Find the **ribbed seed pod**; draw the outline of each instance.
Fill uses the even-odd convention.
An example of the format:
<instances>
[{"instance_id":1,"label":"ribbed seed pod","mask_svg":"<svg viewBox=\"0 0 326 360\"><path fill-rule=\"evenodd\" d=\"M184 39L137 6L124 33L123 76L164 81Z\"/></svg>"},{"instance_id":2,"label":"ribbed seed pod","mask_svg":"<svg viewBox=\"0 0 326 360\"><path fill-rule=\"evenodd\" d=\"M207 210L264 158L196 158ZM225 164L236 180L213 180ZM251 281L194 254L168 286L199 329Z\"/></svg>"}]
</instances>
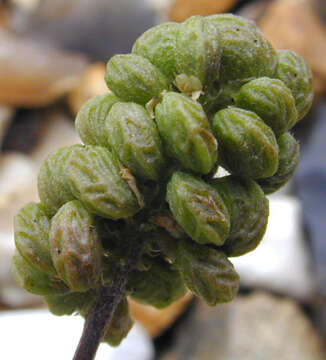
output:
<instances>
[{"instance_id":1,"label":"ribbed seed pod","mask_svg":"<svg viewBox=\"0 0 326 360\"><path fill-rule=\"evenodd\" d=\"M73 151L82 145L73 145L56 150L49 155L41 166L38 177L38 194L47 214L53 216L63 204L74 199L74 197L71 191L69 183L66 176L67 172L66 168L68 160Z\"/></svg>"},{"instance_id":2,"label":"ribbed seed pod","mask_svg":"<svg viewBox=\"0 0 326 360\"><path fill-rule=\"evenodd\" d=\"M56 276L56 271L53 265L50 250L49 237L50 225L50 221L42 204L32 203L28 203L14 216L14 227L15 245L21 256L29 263L39 270L44 272L51 276Z\"/></svg>"},{"instance_id":3,"label":"ribbed seed pod","mask_svg":"<svg viewBox=\"0 0 326 360\"><path fill-rule=\"evenodd\" d=\"M185 295L186 290L178 272L172 268L170 264L161 258L157 257L153 258L147 257L143 259L144 266L148 269L145 271L135 271L131 273L128 287L132 298L137 301L160 309L168 306Z\"/></svg>"},{"instance_id":4,"label":"ribbed seed pod","mask_svg":"<svg viewBox=\"0 0 326 360\"><path fill-rule=\"evenodd\" d=\"M114 219L125 218L132 216L139 210L139 206L135 197L127 183L121 176L119 164L117 157L108 150L102 147L88 145L75 150L70 158L67 171L73 195L84 204L89 211L100 216Z\"/></svg>"},{"instance_id":5,"label":"ribbed seed pod","mask_svg":"<svg viewBox=\"0 0 326 360\"><path fill-rule=\"evenodd\" d=\"M38 295L48 295L64 293L69 291L69 289L62 280L57 280L53 278L46 273L41 271L30 264L21 256L17 250L16 251L12 260L12 269L13 275L18 285L31 293Z\"/></svg>"},{"instance_id":6,"label":"ribbed seed pod","mask_svg":"<svg viewBox=\"0 0 326 360\"><path fill-rule=\"evenodd\" d=\"M230 14L214 15L207 17L207 21L210 21L217 29L220 34L222 51L220 75L220 82L224 83L232 80L247 79L251 79L265 76L269 77L273 76L277 65L277 56L275 51L254 22L244 18Z\"/></svg>"},{"instance_id":7,"label":"ribbed seed pod","mask_svg":"<svg viewBox=\"0 0 326 360\"><path fill-rule=\"evenodd\" d=\"M279 60L277 69L274 77L282 80L291 91L295 101L298 114L297 122L306 115L312 105L313 97L313 75L308 65L302 57L293 51L289 50L278 50L277 53Z\"/></svg>"},{"instance_id":8,"label":"ribbed seed pod","mask_svg":"<svg viewBox=\"0 0 326 360\"><path fill-rule=\"evenodd\" d=\"M153 98L159 98L161 93L169 88L169 80L162 74L160 70L153 65L150 61L138 55L132 54L128 54L126 55L116 55L111 58L108 63L105 78L107 85L121 100L135 102L144 105Z\"/></svg>"},{"instance_id":9,"label":"ribbed seed pod","mask_svg":"<svg viewBox=\"0 0 326 360\"><path fill-rule=\"evenodd\" d=\"M167 258L172 262L175 262L176 258L177 244L177 239L171 236L168 232L164 231L154 231L156 232L151 232L146 240L146 243L148 247L148 251L150 255L154 256L159 253L162 257Z\"/></svg>"},{"instance_id":10,"label":"ribbed seed pod","mask_svg":"<svg viewBox=\"0 0 326 360\"><path fill-rule=\"evenodd\" d=\"M178 74L185 74L189 76L194 76L200 80L203 88L205 88L217 79L219 72L219 67L221 52L219 33L216 26L212 22L207 20L207 18L199 16L193 16L180 25L177 39L176 54L177 68Z\"/></svg>"},{"instance_id":11,"label":"ribbed seed pod","mask_svg":"<svg viewBox=\"0 0 326 360\"><path fill-rule=\"evenodd\" d=\"M160 24L148 30L139 37L134 44L132 50L132 54L140 55L147 59L161 71L170 81L174 80L177 73L176 66L176 40L180 24L170 22L166 23Z\"/></svg>"},{"instance_id":12,"label":"ribbed seed pod","mask_svg":"<svg viewBox=\"0 0 326 360\"><path fill-rule=\"evenodd\" d=\"M201 244L213 244L219 246L223 245L229 233L230 226L229 215L227 208L222 199L215 189L199 178L182 172L175 172L167 186L167 192L166 199L169 204L171 212L178 223L193 240Z\"/></svg>"},{"instance_id":13,"label":"ribbed seed pod","mask_svg":"<svg viewBox=\"0 0 326 360\"><path fill-rule=\"evenodd\" d=\"M254 112L273 130L276 137L277 138L292 127L296 123L298 114L295 105L295 101L290 90L281 80L263 77L251 81L243 86L236 98L236 105L241 108Z\"/></svg>"},{"instance_id":14,"label":"ribbed seed pod","mask_svg":"<svg viewBox=\"0 0 326 360\"><path fill-rule=\"evenodd\" d=\"M236 97L242 85L247 82L239 80L240 81L230 81L224 84L216 82L209 87L200 97L198 101L200 102L208 116L213 115L219 110L231 105L234 105Z\"/></svg>"},{"instance_id":15,"label":"ribbed seed pod","mask_svg":"<svg viewBox=\"0 0 326 360\"><path fill-rule=\"evenodd\" d=\"M105 121L113 105L120 100L112 93L107 93L109 94L95 96L86 102L80 109L77 115L75 122L75 127L77 132L84 144L89 145L100 145L106 147L108 146L107 137L105 130Z\"/></svg>"},{"instance_id":16,"label":"ribbed seed pod","mask_svg":"<svg viewBox=\"0 0 326 360\"><path fill-rule=\"evenodd\" d=\"M289 133L285 133L278 139L279 153L279 163L277 172L271 177L263 179L259 179L258 182L262 188L265 194L270 194L276 191L287 183L290 179L294 173L299 162L300 152L300 148L298 143L293 136Z\"/></svg>"},{"instance_id":17,"label":"ribbed seed pod","mask_svg":"<svg viewBox=\"0 0 326 360\"><path fill-rule=\"evenodd\" d=\"M241 176L255 179L260 178L265 178L273 175L277 171L278 163L278 145L274 133L255 113L234 107L229 107L216 113L213 120L213 131L219 143L219 152L221 159L222 165L233 173Z\"/></svg>"},{"instance_id":18,"label":"ribbed seed pod","mask_svg":"<svg viewBox=\"0 0 326 360\"><path fill-rule=\"evenodd\" d=\"M269 211L269 205L268 201L259 185L255 181L241 178L232 175L211 180L211 185L216 189L223 199L228 208L230 215L230 220L231 226L229 235L222 248L223 252L228 256L239 256L254 250L259 244L262 239L267 227Z\"/></svg>"},{"instance_id":19,"label":"ribbed seed pod","mask_svg":"<svg viewBox=\"0 0 326 360\"><path fill-rule=\"evenodd\" d=\"M133 325L133 321L130 316L129 306L126 298L124 298L119 304L116 309L113 316L112 320L101 342L105 342L112 346L118 346L126 336L127 336Z\"/></svg>"},{"instance_id":20,"label":"ribbed seed pod","mask_svg":"<svg viewBox=\"0 0 326 360\"><path fill-rule=\"evenodd\" d=\"M109 143L113 152L117 155L122 163L132 171L135 175L153 180L158 180L162 175L162 171L164 167L164 163L163 152L160 137L155 123L143 106L135 103L125 103L119 102L113 106L106 121L106 131Z\"/></svg>"},{"instance_id":21,"label":"ribbed seed pod","mask_svg":"<svg viewBox=\"0 0 326 360\"><path fill-rule=\"evenodd\" d=\"M212 248L205 246L196 244L190 241L183 240L179 242L178 253L177 266L186 285L193 293L202 298L211 306L231 301L235 296L239 287L239 276L234 269L233 265L222 251L218 251Z\"/></svg>"},{"instance_id":22,"label":"ribbed seed pod","mask_svg":"<svg viewBox=\"0 0 326 360\"><path fill-rule=\"evenodd\" d=\"M70 315L76 312L87 303L93 299L95 294L92 290L87 292L69 292L66 294L52 295L48 295L44 297L44 299L51 313L58 316Z\"/></svg>"},{"instance_id":23,"label":"ribbed seed pod","mask_svg":"<svg viewBox=\"0 0 326 360\"><path fill-rule=\"evenodd\" d=\"M157 125L160 133L167 146L169 152L186 168L203 174L207 174L211 170L217 159L217 143L211 131L209 122L204 111L199 103L182 94L172 92L164 93L162 102L156 106L155 112Z\"/></svg>"},{"instance_id":24,"label":"ribbed seed pod","mask_svg":"<svg viewBox=\"0 0 326 360\"><path fill-rule=\"evenodd\" d=\"M73 291L84 292L92 288L98 287L100 278L102 250L98 233L97 234L95 219L84 207L78 200L74 200L63 205L52 219L49 238L53 263L60 277Z\"/></svg>"}]
</instances>

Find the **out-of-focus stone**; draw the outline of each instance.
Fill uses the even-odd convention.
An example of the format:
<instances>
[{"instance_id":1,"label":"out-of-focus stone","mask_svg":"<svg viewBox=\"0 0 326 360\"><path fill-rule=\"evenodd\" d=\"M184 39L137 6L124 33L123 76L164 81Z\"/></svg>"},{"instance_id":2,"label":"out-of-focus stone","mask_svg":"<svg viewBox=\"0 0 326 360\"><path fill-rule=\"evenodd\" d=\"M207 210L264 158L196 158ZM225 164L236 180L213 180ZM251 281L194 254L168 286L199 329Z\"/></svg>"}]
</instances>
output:
<instances>
[{"instance_id":1,"label":"out-of-focus stone","mask_svg":"<svg viewBox=\"0 0 326 360\"><path fill-rule=\"evenodd\" d=\"M264 293L255 293L247 297L239 297L231 303L211 308L200 302L193 312L180 326L177 332L172 349L169 353L162 356L159 360L210 360L214 359L225 360L273 360L277 359L288 360L325 360L325 355L322 349L322 344L316 332L308 319L294 301L287 299L279 299Z\"/></svg>"},{"instance_id":2,"label":"out-of-focus stone","mask_svg":"<svg viewBox=\"0 0 326 360\"><path fill-rule=\"evenodd\" d=\"M249 19L257 22L263 15L268 6L273 0L254 0L256 1L251 1L246 5L240 8L241 9L237 12L237 16L238 15L245 17Z\"/></svg>"},{"instance_id":3,"label":"out-of-focus stone","mask_svg":"<svg viewBox=\"0 0 326 360\"><path fill-rule=\"evenodd\" d=\"M31 15L25 19L25 23L18 26L15 29L34 39L37 38L64 49L80 52L86 54L91 61L106 61L113 55L119 53L126 53L130 51L132 45L136 38L149 28L154 25L155 17L155 12L145 0L47 0L41 0L39 5Z\"/></svg>"},{"instance_id":4,"label":"out-of-focus stone","mask_svg":"<svg viewBox=\"0 0 326 360\"><path fill-rule=\"evenodd\" d=\"M48 105L76 86L78 79L86 67L87 62L84 57L65 52L52 48L47 45L35 42L26 37L20 37L0 28L0 41L1 45L0 56L0 103L12 106L19 106L30 107Z\"/></svg>"},{"instance_id":5,"label":"out-of-focus stone","mask_svg":"<svg viewBox=\"0 0 326 360\"><path fill-rule=\"evenodd\" d=\"M195 15L200 15L204 16L212 14L226 12L234 6L237 0L183 0L173 0L168 15L169 18L174 21L181 22L185 20L189 17Z\"/></svg>"},{"instance_id":6,"label":"out-of-focus stone","mask_svg":"<svg viewBox=\"0 0 326 360\"><path fill-rule=\"evenodd\" d=\"M13 113L14 112L12 108L4 106L0 106L0 145L1 147L3 137L4 137L7 130L12 117Z\"/></svg>"},{"instance_id":7,"label":"out-of-focus stone","mask_svg":"<svg viewBox=\"0 0 326 360\"><path fill-rule=\"evenodd\" d=\"M95 96L107 93L108 89L106 84L104 80L105 73L106 71L106 67L104 63L99 62L89 66L89 67L85 72L76 85L76 86L68 95L67 99L70 109L75 116L82 105L89 99Z\"/></svg>"},{"instance_id":8,"label":"out-of-focus stone","mask_svg":"<svg viewBox=\"0 0 326 360\"><path fill-rule=\"evenodd\" d=\"M142 324L142 325L152 337L157 337L165 330L172 325L175 320L183 313L186 307L192 298L192 295L189 291L184 297L177 301L172 304L166 308L162 309L157 309L153 307L144 305L129 299L130 308L132 316L136 321Z\"/></svg>"},{"instance_id":9,"label":"out-of-focus stone","mask_svg":"<svg viewBox=\"0 0 326 360\"><path fill-rule=\"evenodd\" d=\"M326 28L320 19L314 5L314 0L274 0L270 5L262 17L259 21L259 25L264 34L271 42L274 47L278 49L292 49L304 57L312 69L314 75L317 80L315 90L317 94L322 94L326 92L326 64L325 60L326 54Z\"/></svg>"},{"instance_id":10,"label":"out-of-focus stone","mask_svg":"<svg viewBox=\"0 0 326 360\"><path fill-rule=\"evenodd\" d=\"M30 11L34 10L38 5L40 1L41 0L11 0L12 3L19 7L23 9L23 10Z\"/></svg>"},{"instance_id":11,"label":"out-of-focus stone","mask_svg":"<svg viewBox=\"0 0 326 360\"><path fill-rule=\"evenodd\" d=\"M153 360L155 351L153 344L147 332L143 328L142 326L136 323L131 330L128 335L126 339L122 342L120 346L115 349L112 355L112 360Z\"/></svg>"},{"instance_id":12,"label":"out-of-focus stone","mask_svg":"<svg viewBox=\"0 0 326 360\"><path fill-rule=\"evenodd\" d=\"M295 198L285 195L272 195L270 198L270 215L266 233L260 245L252 252L239 257L233 258L231 260L240 275L241 284L250 287L257 287L270 289L280 293L293 296L303 300L311 300L316 291L316 285L312 270L311 255L304 238L302 223L302 210L300 202Z\"/></svg>"},{"instance_id":13,"label":"out-of-focus stone","mask_svg":"<svg viewBox=\"0 0 326 360\"><path fill-rule=\"evenodd\" d=\"M46 123L43 129L42 136L39 140L37 147L31 152L31 158L36 162L38 169L42 163L48 155L51 152L61 147L72 145L81 142L81 141L76 132L74 126L72 119L64 113L59 110L54 109L46 113Z\"/></svg>"}]
</instances>

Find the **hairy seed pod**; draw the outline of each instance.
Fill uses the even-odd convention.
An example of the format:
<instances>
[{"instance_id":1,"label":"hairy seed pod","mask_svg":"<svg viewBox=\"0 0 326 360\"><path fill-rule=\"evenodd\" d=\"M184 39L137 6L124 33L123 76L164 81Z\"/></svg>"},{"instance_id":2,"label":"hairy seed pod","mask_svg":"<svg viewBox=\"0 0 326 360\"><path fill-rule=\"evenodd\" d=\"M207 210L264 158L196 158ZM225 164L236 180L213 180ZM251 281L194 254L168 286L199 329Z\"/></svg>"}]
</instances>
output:
<instances>
[{"instance_id":1,"label":"hairy seed pod","mask_svg":"<svg viewBox=\"0 0 326 360\"><path fill-rule=\"evenodd\" d=\"M213 120L213 131L219 143L219 151L221 158L222 165L232 173L238 175L255 179L268 177L274 175L278 166L278 145L273 131L253 112L233 107L229 107L216 113Z\"/></svg>"},{"instance_id":2,"label":"hairy seed pod","mask_svg":"<svg viewBox=\"0 0 326 360\"><path fill-rule=\"evenodd\" d=\"M214 15L207 17L207 21L210 21L217 29L220 34L220 40L222 51L220 75L220 82L224 83L229 81L243 79L251 79L265 76L270 77L274 74L277 64L277 56L275 51L267 39L263 35L254 22L241 17L230 14L225 14L221 15Z\"/></svg>"},{"instance_id":3,"label":"hairy seed pod","mask_svg":"<svg viewBox=\"0 0 326 360\"><path fill-rule=\"evenodd\" d=\"M254 112L273 130L276 137L277 138L292 127L297 122L297 111L295 105L295 101L290 90L281 80L264 77L250 81L242 87L236 99L236 105L241 108Z\"/></svg>"},{"instance_id":4,"label":"hairy seed pod","mask_svg":"<svg viewBox=\"0 0 326 360\"><path fill-rule=\"evenodd\" d=\"M69 292L66 294L52 295L48 295L44 297L44 299L51 313L58 316L71 315L76 312L88 302L94 298L95 294L92 290L87 292Z\"/></svg>"},{"instance_id":5,"label":"hairy seed pod","mask_svg":"<svg viewBox=\"0 0 326 360\"><path fill-rule=\"evenodd\" d=\"M74 200L63 205L52 219L49 238L53 263L60 277L73 291L84 292L99 285L101 266L101 261L102 251L99 236L96 229L96 225L94 217L90 214L78 200Z\"/></svg>"},{"instance_id":6,"label":"hairy seed pod","mask_svg":"<svg viewBox=\"0 0 326 360\"><path fill-rule=\"evenodd\" d=\"M103 337L102 342L105 342L114 347L118 346L126 336L127 336L133 325L133 321L130 316L129 306L126 298L124 297L118 305L115 311L111 322Z\"/></svg>"},{"instance_id":7,"label":"hairy seed pod","mask_svg":"<svg viewBox=\"0 0 326 360\"><path fill-rule=\"evenodd\" d=\"M119 163L117 157L108 150L102 147L88 145L75 150L70 158L67 170L72 192L86 207L89 211L100 216L114 219L125 218L132 216L140 209L136 198L125 180L121 177Z\"/></svg>"},{"instance_id":8,"label":"hairy seed pod","mask_svg":"<svg viewBox=\"0 0 326 360\"><path fill-rule=\"evenodd\" d=\"M156 120L160 134L165 142L170 153L186 168L203 174L207 174L211 170L217 159L217 143L211 131L209 122L204 111L199 103L182 94L172 92L164 93L162 102L156 106L155 112Z\"/></svg>"},{"instance_id":9,"label":"hairy seed pod","mask_svg":"<svg viewBox=\"0 0 326 360\"><path fill-rule=\"evenodd\" d=\"M158 180L162 174L162 170L164 166L163 152L160 137L155 123L143 106L135 103L125 103L119 102L113 106L106 121L106 131L108 139L108 143L124 165L130 169L135 175L153 180Z\"/></svg>"},{"instance_id":10,"label":"hairy seed pod","mask_svg":"<svg viewBox=\"0 0 326 360\"><path fill-rule=\"evenodd\" d=\"M86 102L80 109L77 115L75 122L75 127L77 132L84 144L89 145L100 145L106 147L109 145L107 141L107 135L105 131L105 121L113 105L120 100L112 93L107 93L109 94L95 96Z\"/></svg>"},{"instance_id":11,"label":"hairy seed pod","mask_svg":"<svg viewBox=\"0 0 326 360\"><path fill-rule=\"evenodd\" d=\"M194 76L199 79L203 87L204 88L218 78L221 52L219 33L216 26L212 22L207 20L207 18L199 16L193 16L180 25L177 39L176 56L178 74L185 74L189 76Z\"/></svg>"},{"instance_id":12,"label":"hairy seed pod","mask_svg":"<svg viewBox=\"0 0 326 360\"><path fill-rule=\"evenodd\" d=\"M263 179L258 180L259 185L261 186L265 194L270 194L276 191L288 182L294 173L299 162L300 152L300 148L298 143L293 136L289 133L285 133L278 139L279 151L279 164L277 172L271 177Z\"/></svg>"},{"instance_id":13,"label":"hairy seed pod","mask_svg":"<svg viewBox=\"0 0 326 360\"><path fill-rule=\"evenodd\" d=\"M150 61L138 55L132 54L125 55L116 55L111 58L108 63L105 78L107 85L121 100L135 102L144 105L153 98L159 98L162 92L163 91L169 89L169 81Z\"/></svg>"},{"instance_id":14,"label":"hairy seed pod","mask_svg":"<svg viewBox=\"0 0 326 360\"><path fill-rule=\"evenodd\" d=\"M41 166L38 177L38 193L41 201L48 215L53 216L62 205L69 201L73 200L74 198L70 188L69 182L66 177L67 173L66 167L69 158L75 149L81 147L81 145L73 145L56 150L49 155Z\"/></svg>"},{"instance_id":15,"label":"hairy seed pod","mask_svg":"<svg viewBox=\"0 0 326 360\"><path fill-rule=\"evenodd\" d=\"M231 263L223 252L203 245L199 245L190 241L183 240L179 242L178 251L177 266L186 285L192 292L206 301L208 305L212 306L230 301L235 297L239 287L239 276Z\"/></svg>"},{"instance_id":16,"label":"hairy seed pod","mask_svg":"<svg viewBox=\"0 0 326 360\"><path fill-rule=\"evenodd\" d=\"M223 245L229 233L230 226L229 215L227 208L222 199L214 188L199 178L182 172L175 172L167 186L167 193L166 198L175 219L188 235L195 241L202 244L213 244L219 246Z\"/></svg>"},{"instance_id":17,"label":"hairy seed pod","mask_svg":"<svg viewBox=\"0 0 326 360\"><path fill-rule=\"evenodd\" d=\"M129 290L132 298L137 301L160 309L168 306L185 295L186 290L179 274L178 271L174 270L168 262L159 257L153 258L146 257L143 261L144 265L147 269L146 271L135 271L130 275Z\"/></svg>"},{"instance_id":18,"label":"hairy seed pod","mask_svg":"<svg viewBox=\"0 0 326 360\"><path fill-rule=\"evenodd\" d=\"M154 65L171 81L173 81L177 73L176 66L176 41L178 32L180 25L177 23L168 22L170 23L166 23L160 24L144 32L135 42L132 49L132 53L138 55L142 56L150 61Z\"/></svg>"},{"instance_id":19,"label":"hairy seed pod","mask_svg":"<svg viewBox=\"0 0 326 360\"><path fill-rule=\"evenodd\" d=\"M302 57L293 51L289 50L278 50L277 53L279 60L277 69L275 75L275 77L283 81L288 88L290 89L295 100L298 115L297 122L307 114L312 104L313 98L313 75L308 65Z\"/></svg>"},{"instance_id":20,"label":"hairy seed pod","mask_svg":"<svg viewBox=\"0 0 326 360\"><path fill-rule=\"evenodd\" d=\"M29 263L21 256L17 250L16 250L12 260L12 269L13 275L18 285L31 293L38 295L50 295L64 293L69 291L68 287L61 280L53 278L46 273L41 271L33 266Z\"/></svg>"},{"instance_id":21,"label":"hairy seed pod","mask_svg":"<svg viewBox=\"0 0 326 360\"><path fill-rule=\"evenodd\" d=\"M39 270L46 273L51 276L56 276L56 271L53 265L50 250L49 237L50 225L50 221L42 204L32 203L28 203L14 216L14 227L15 245L21 256L29 263Z\"/></svg>"},{"instance_id":22,"label":"hairy seed pod","mask_svg":"<svg viewBox=\"0 0 326 360\"><path fill-rule=\"evenodd\" d=\"M228 256L239 256L254 250L259 244L262 239L267 227L269 211L269 205L268 201L259 185L255 181L241 178L232 175L211 180L211 185L216 189L223 199L228 208L230 215L230 220L231 226L229 235L222 248L223 252Z\"/></svg>"}]
</instances>

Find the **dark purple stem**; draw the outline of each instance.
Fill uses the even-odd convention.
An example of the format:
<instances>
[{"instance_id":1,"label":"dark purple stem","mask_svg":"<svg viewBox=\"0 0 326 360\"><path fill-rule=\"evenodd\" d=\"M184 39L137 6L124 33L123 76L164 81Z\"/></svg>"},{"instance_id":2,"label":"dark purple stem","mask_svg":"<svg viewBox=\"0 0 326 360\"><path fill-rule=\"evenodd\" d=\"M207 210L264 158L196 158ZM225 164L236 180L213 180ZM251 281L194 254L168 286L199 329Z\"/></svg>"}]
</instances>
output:
<instances>
[{"instance_id":1,"label":"dark purple stem","mask_svg":"<svg viewBox=\"0 0 326 360\"><path fill-rule=\"evenodd\" d=\"M132 246L130 253L126 262L117 273L111 285L107 287L102 286L91 310L88 316L84 326L83 332L76 351L73 360L94 360L100 342L104 335L107 328L110 324L117 306L120 302L125 294L129 273L136 268L143 252L144 244L141 239L137 239Z\"/></svg>"}]
</instances>

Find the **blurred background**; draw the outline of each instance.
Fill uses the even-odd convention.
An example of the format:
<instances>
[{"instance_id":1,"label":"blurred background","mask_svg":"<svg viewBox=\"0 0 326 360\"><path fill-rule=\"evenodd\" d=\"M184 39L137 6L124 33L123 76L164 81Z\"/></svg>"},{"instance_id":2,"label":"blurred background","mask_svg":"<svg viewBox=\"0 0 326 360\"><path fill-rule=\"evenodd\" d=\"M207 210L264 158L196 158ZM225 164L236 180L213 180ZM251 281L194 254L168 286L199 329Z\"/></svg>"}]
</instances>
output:
<instances>
[{"instance_id":1,"label":"blurred background","mask_svg":"<svg viewBox=\"0 0 326 360\"><path fill-rule=\"evenodd\" d=\"M0 338L6 333L9 340L8 323L15 324L10 316L19 314L20 333L15 326L15 343L21 344L20 336L26 338L30 329L35 340L38 330L44 333L65 328L64 321L55 322L55 317L42 312L47 320L41 323L36 316L44 306L40 297L30 295L16 286L11 274L11 258L14 248L12 220L18 209L28 201L37 201L36 176L41 163L49 152L60 147L80 142L74 130L74 118L81 105L89 98L107 91L103 78L107 60L116 53L128 53L135 39L148 28L163 21L184 21L187 17L198 14L205 15L223 12L232 12L255 20L274 47L292 49L306 58L314 73L315 99L312 111L292 130L301 143L301 162L292 182L270 198L270 219L266 235L260 247L252 253L232 260L241 277L241 287L239 295L233 303L211 308L189 295L166 309L161 311L131 302L132 313L138 325L119 349L112 353L106 348L101 359L138 360L325 360L326 326L326 68L326 0L320 0L109 0L0 0L0 303ZM11 355L0 348L0 359L17 359ZM33 360L43 359L46 354L38 358L34 352ZM82 324L75 331L78 339Z\"/></svg>"}]
</instances>

